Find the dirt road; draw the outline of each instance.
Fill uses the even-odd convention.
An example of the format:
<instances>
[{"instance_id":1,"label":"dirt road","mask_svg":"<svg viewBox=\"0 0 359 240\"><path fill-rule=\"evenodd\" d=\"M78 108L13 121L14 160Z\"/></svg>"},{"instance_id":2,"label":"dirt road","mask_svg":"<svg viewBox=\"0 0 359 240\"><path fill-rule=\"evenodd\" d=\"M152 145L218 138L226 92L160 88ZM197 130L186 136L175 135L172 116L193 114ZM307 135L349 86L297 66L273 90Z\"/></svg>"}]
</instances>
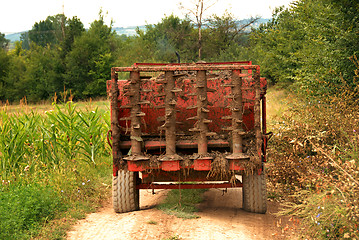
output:
<instances>
[{"instance_id":1,"label":"dirt road","mask_svg":"<svg viewBox=\"0 0 359 240\"><path fill-rule=\"evenodd\" d=\"M158 190L155 195L151 195L151 191L141 190L141 210L135 212L120 214L115 214L110 203L98 212L88 215L86 219L79 221L68 234L68 239L94 239L98 240L130 239L197 239L205 240L216 239L234 239L238 240L243 239L293 239L295 235L289 226L293 224L286 219L276 217L272 214L278 211L278 204L269 202L268 210L267 214L254 214L246 212L241 209L242 189L230 189L225 193L217 189L211 189L205 193L205 200L200 206L201 211L197 214L201 217L197 219L184 220L165 214L154 207L165 197L167 190Z\"/></svg>"}]
</instances>

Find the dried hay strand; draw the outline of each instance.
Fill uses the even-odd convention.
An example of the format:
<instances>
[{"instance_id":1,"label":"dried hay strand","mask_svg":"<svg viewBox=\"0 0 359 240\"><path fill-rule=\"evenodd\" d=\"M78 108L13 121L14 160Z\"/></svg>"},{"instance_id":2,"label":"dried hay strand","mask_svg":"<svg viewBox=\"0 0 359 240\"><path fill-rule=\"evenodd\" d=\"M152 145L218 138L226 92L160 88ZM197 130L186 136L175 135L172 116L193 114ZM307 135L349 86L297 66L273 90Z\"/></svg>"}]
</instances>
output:
<instances>
[{"instance_id":1,"label":"dried hay strand","mask_svg":"<svg viewBox=\"0 0 359 240\"><path fill-rule=\"evenodd\" d=\"M159 168L161 164L158 157L154 155L149 155L147 156L151 158L150 159L148 165L151 168Z\"/></svg>"},{"instance_id":2,"label":"dried hay strand","mask_svg":"<svg viewBox=\"0 0 359 240\"><path fill-rule=\"evenodd\" d=\"M182 168L181 168L183 172L184 175L187 176L188 176L190 172L190 168L193 164L193 160L191 160L189 155L183 155L183 160L181 161L180 162Z\"/></svg>"},{"instance_id":3,"label":"dried hay strand","mask_svg":"<svg viewBox=\"0 0 359 240\"><path fill-rule=\"evenodd\" d=\"M215 152L214 155L214 159L211 164L211 169L206 177L209 178L227 179L232 175L230 170L229 169L229 165L228 161L223 153Z\"/></svg>"}]
</instances>

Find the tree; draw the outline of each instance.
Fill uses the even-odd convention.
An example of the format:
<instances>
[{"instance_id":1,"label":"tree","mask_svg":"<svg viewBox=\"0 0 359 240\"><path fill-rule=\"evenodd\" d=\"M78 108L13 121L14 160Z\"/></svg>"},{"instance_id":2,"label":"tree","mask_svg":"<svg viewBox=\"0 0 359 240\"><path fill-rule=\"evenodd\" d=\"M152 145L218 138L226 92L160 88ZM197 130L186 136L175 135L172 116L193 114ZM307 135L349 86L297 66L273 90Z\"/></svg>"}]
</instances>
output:
<instances>
[{"instance_id":1,"label":"tree","mask_svg":"<svg viewBox=\"0 0 359 240\"><path fill-rule=\"evenodd\" d=\"M303 0L294 2L288 9L281 8L276 10L271 21L253 32L251 35L251 40L258 58L258 63L263 67L265 75L273 81L285 85L294 83L295 88L310 94L335 94L336 86L342 84L344 78L348 85L354 87L355 83L353 82L354 70L355 65L350 62L350 58L358 53L358 23L357 4L343 0L338 3L332 0Z\"/></svg>"},{"instance_id":2,"label":"tree","mask_svg":"<svg viewBox=\"0 0 359 240\"><path fill-rule=\"evenodd\" d=\"M20 40L20 41L22 44L22 48L28 50L30 49L30 42L29 35L29 31L21 33Z\"/></svg>"},{"instance_id":3,"label":"tree","mask_svg":"<svg viewBox=\"0 0 359 240\"><path fill-rule=\"evenodd\" d=\"M9 58L5 50L7 47L9 41L5 38L5 34L0 33L0 100L4 100L5 91L6 86L5 85L5 80L8 73L9 65Z\"/></svg>"},{"instance_id":4,"label":"tree","mask_svg":"<svg viewBox=\"0 0 359 240\"><path fill-rule=\"evenodd\" d=\"M6 89L6 78L8 73L9 67L9 58L6 52L3 48L0 48L0 100L2 101L7 99L3 98L5 97Z\"/></svg>"},{"instance_id":5,"label":"tree","mask_svg":"<svg viewBox=\"0 0 359 240\"><path fill-rule=\"evenodd\" d=\"M29 32L29 39L30 41L35 43L40 46L45 46L48 44L52 44L57 43L55 35L55 30L52 22L49 17L46 20L38 22L37 21Z\"/></svg>"},{"instance_id":6,"label":"tree","mask_svg":"<svg viewBox=\"0 0 359 240\"><path fill-rule=\"evenodd\" d=\"M76 16L71 19L67 19L65 23L64 32L64 37L62 42L61 43L62 48L63 50L63 54L65 55L69 52L71 51L75 38L81 36L85 31L85 29L83 24Z\"/></svg>"},{"instance_id":7,"label":"tree","mask_svg":"<svg viewBox=\"0 0 359 240\"><path fill-rule=\"evenodd\" d=\"M45 20L41 21L35 23L30 31L26 35L26 33L22 34L22 40L28 40L29 42L33 42L40 46L53 45L57 44L62 41L65 37L65 30L64 30L66 22L66 17L62 14L57 14L59 15L49 16Z\"/></svg>"},{"instance_id":8,"label":"tree","mask_svg":"<svg viewBox=\"0 0 359 240\"><path fill-rule=\"evenodd\" d=\"M295 71L299 68L299 63L297 55L295 53L299 51L303 46L303 42L305 34L304 29L300 27L300 20L288 9L282 7L276 9L273 14L272 19L267 23L262 25L257 29L253 30L251 37L251 43L254 47L254 51L257 58L257 63L262 67L263 71L272 84L279 83L286 86L294 82Z\"/></svg>"},{"instance_id":9,"label":"tree","mask_svg":"<svg viewBox=\"0 0 359 240\"><path fill-rule=\"evenodd\" d=\"M103 16L100 11L99 20L95 20L91 25L88 31L74 39L71 51L66 55L66 72L64 75L66 89L70 89L76 98L86 98L106 95L106 80L110 79L110 69L114 61L114 56L113 54L117 48L115 34L112 30L112 26L107 26L104 22Z\"/></svg>"},{"instance_id":10,"label":"tree","mask_svg":"<svg viewBox=\"0 0 359 240\"><path fill-rule=\"evenodd\" d=\"M0 48L5 49L6 49L10 41L9 40L5 38L5 34L4 34L0 32Z\"/></svg>"},{"instance_id":11,"label":"tree","mask_svg":"<svg viewBox=\"0 0 359 240\"><path fill-rule=\"evenodd\" d=\"M19 79L20 82L18 83L14 82L16 88L20 89L24 92L20 92L18 97L22 98L23 96L27 97L28 101L33 102L37 102L41 100L49 99L57 92L63 91L63 82L61 74L62 67L62 63L59 54L58 50L49 46L43 47L32 43L31 48L26 54L25 58L26 60L26 68L22 72L22 78ZM23 87L18 85L22 83ZM17 77L19 75L13 74Z\"/></svg>"},{"instance_id":12,"label":"tree","mask_svg":"<svg viewBox=\"0 0 359 240\"><path fill-rule=\"evenodd\" d=\"M232 14L225 12L223 16L212 15L211 17L207 19L206 29L203 32L203 41L205 46L203 48L203 56L207 59L215 59L222 54L226 54L227 51L230 47L232 52L235 47L248 45L248 37L249 33L248 28L260 18L258 17L253 18L243 21L245 20L240 21L234 18Z\"/></svg>"},{"instance_id":13,"label":"tree","mask_svg":"<svg viewBox=\"0 0 359 240\"><path fill-rule=\"evenodd\" d=\"M177 60L175 53L178 52L183 60L189 60L193 61L195 57L192 53L193 53L193 26L189 20L183 20L176 16L170 14L170 16L163 18L161 22L157 24L153 25L146 25L146 32L142 34L140 32L138 37L143 37L144 42L154 49L154 56L157 61L168 62L176 62Z\"/></svg>"},{"instance_id":14,"label":"tree","mask_svg":"<svg viewBox=\"0 0 359 240\"><path fill-rule=\"evenodd\" d=\"M194 3L194 7L192 8L188 8L186 9L189 13L188 16L195 24L198 30L198 59L201 60L202 58L202 29L204 22L204 13L215 4L219 0L213 1L207 1L205 5L204 1L205 2L204 0L196 0ZM182 3L180 3L180 8L185 9Z\"/></svg>"},{"instance_id":15,"label":"tree","mask_svg":"<svg viewBox=\"0 0 359 240\"><path fill-rule=\"evenodd\" d=\"M3 97L4 100L8 100L11 102L19 100L27 95L27 90L33 86L27 84L25 78L26 80L26 75L27 63L29 63L26 58L28 57L22 55L19 49L16 51L12 52L8 55L9 59L9 65L7 74L4 80L4 85L5 91ZM21 43L17 42L16 48L20 48L19 47Z\"/></svg>"}]
</instances>

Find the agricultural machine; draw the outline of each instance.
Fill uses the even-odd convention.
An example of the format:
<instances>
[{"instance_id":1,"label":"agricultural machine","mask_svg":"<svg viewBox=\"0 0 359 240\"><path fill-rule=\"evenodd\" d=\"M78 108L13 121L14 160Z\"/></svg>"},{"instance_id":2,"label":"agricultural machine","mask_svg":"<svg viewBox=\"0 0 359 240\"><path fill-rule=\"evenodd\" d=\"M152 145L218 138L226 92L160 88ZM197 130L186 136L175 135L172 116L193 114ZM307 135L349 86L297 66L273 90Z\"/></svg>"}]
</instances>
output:
<instances>
[{"instance_id":1,"label":"agricultural machine","mask_svg":"<svg viewBox=\"0 0 359 240\"><path fill-rule=\"evenodd\" d=\"M113 168L113 207L116 212L127 212L139 209L139 189L147 189L230 188L243 187L243 207L247 212L266 213L266 189L264 163L266 159L266 147L268 138L266 132L266 80L260 77L260 67L249 62L222 62L224 63L163 64L137 63L130 67L112 67L111 78L107 83L108 94L111 102L111 127L108 138L112 138ZM119 72L127 72L128 80L118 80Z\"/></svg>"}]
</instances>

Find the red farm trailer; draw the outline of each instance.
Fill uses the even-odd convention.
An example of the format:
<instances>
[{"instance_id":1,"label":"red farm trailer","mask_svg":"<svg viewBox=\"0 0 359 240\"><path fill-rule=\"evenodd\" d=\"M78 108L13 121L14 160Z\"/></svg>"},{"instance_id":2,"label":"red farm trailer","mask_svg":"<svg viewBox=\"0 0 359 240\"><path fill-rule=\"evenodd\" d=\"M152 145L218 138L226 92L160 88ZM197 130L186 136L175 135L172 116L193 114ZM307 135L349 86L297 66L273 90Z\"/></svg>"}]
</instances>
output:
<instances>
[{"instance_id":1,"label":"red farm trailer","mask_svg":"<svg viewBox=\"0 0 359 240\"><path fill-rule=\"evenodd\" d=\"M264 165L266 158L267 137L266 130L266 79L260 77L260 67L249 62L223 62L221 63L165 64L137 63L129 67L112 67L111 79L107 84L108 93L111 103L111 130L113 161L113 207L116 212L127 212L139 209L139 189L231 188L243 187L243 207L247 212L266 213L266 189ZM119 72L127 72L129 80L118 80Z\"/></svg>"}]
</instances>

